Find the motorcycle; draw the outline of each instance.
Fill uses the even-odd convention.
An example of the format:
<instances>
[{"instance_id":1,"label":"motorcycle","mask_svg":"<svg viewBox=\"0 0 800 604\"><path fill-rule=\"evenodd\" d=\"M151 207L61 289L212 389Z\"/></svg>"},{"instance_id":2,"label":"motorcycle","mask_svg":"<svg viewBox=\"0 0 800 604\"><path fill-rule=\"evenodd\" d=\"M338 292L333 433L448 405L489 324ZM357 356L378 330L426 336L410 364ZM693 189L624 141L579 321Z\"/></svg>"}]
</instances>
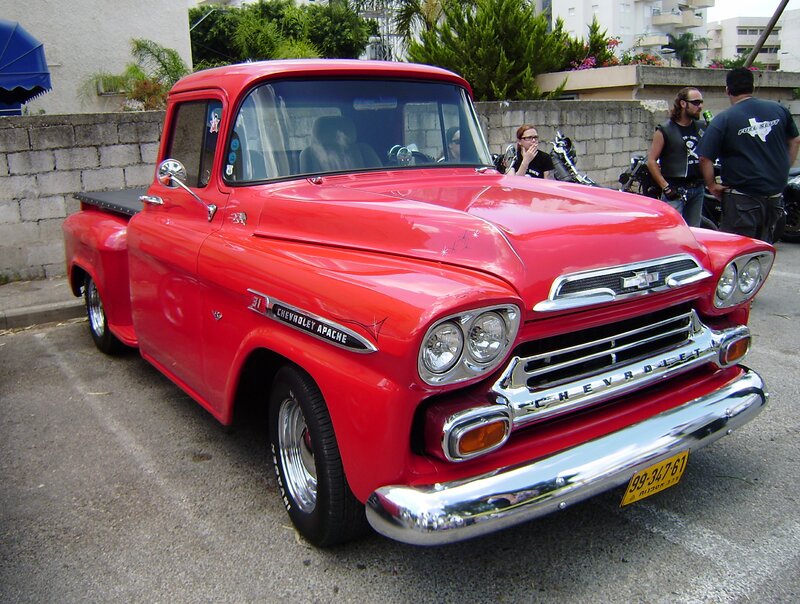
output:
<instances>
[{"instance_id":1,"label":"motorcycle","mask_svg":"<svg viewBox=\"0 0 800 604\"><path fill-rule=\"evenodd\" d=\"M550 155L554 168L553 172L556 180L571 182L592 186L600 186L587 175L580 172L577 168L576 152L570 138L565 136L562 132L557 130L554 139L551 143L552 147ZM493 154L493 161L496 169L504 174L507 168L512 165L516 156L516 146L512 143L507 146L503 154Z\"/></svg>"},{"instance_id":2,"label":"motorcycle","mask_svg":"<svg viewBox=\"0 0 800 604\"><path fill-rule=\"evenodd\" d=\"M800 168L794 168L790 170L788 182L783 194L785 218L781 240L794 243L800 243Z\"/></svg>"}]
</instances>

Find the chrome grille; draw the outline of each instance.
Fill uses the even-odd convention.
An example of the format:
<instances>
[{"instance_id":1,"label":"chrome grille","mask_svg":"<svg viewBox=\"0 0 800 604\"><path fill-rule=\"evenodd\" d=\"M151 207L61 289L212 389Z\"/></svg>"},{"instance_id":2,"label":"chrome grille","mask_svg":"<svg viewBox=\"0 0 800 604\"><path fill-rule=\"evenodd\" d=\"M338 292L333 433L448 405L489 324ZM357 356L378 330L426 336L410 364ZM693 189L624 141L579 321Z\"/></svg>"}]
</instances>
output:
<instances>
[{"instance_id":1,"label":"chrome grille","mask_svg":"<svg viewBox=\"0 0 800 604\"><path fill-rule=\"evenodd\" d=\"M607 271L597 274L588 274L584 276L576 276L565 279L558 289L555 297L575 295L588 291L600 289L607 289L613 291L617 295L636 293L644 289L657 289L665 286L667 277L673 274L698 268L697 262L691 258L685 257L670 261L624 268L613 271ZM642 286L632 285L637 280L637 276L649 275L651 280Z\"/></svg>"},{"instance_id":2,"label":"chrome grille","mask_svg":"<svg viewBox=\"0 0 800 604\"><path fill-rule=\"evenodd\" d=\"M647 295L658 292L687 286L709 278L712 274L700 265L697 260L685 253L674 256L661 258L589 271L562 275L553 282L547 298L534 304L533 310L537 312L554 312L610 303L628 298Z\"/></svg>"},{"instance_id":3,"label":"chrome grille","mask_svg":"<svg viewBox=\"0 0 800 604\"><path fill-rule=\"evenodd\" d=\"M517 351L521 360L516 376L524 375L524 385L531 391L581 379L582 377L599 373L611 368L654 355L678 346L689 340L694 330L693 313L688 304L616 323L574 333L547 338L526 344Z\"/></svg>"}]
</instances>

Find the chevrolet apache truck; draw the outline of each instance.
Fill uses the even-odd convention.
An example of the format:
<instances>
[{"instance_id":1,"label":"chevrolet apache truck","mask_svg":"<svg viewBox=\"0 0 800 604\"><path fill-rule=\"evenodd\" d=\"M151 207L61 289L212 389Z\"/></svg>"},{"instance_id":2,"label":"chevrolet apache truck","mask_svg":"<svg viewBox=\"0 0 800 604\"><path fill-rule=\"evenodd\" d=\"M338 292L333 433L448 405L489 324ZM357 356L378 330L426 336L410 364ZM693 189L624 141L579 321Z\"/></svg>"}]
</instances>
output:
<instances>
[{"instance_id":1,"label":"chevrolet apache truck","mask_svg":"<svg viewBox=\"0 0 800 604\"><path fill-rule=\"evenodd\" d=\"M90 333L100 351L111 353L130 346L227 426L240 404L260 404L281 499L300 535L320 547L356 538L371 528L395 540L422 545L449 543L496 531L567 507L603 491L618 488L624 505L678 483L694 452L754 418L767 402L761 377L740 363L750 347L749 308L773 264L774 250L768 243L687 226L678 214L661 201L607 189L499 174L494 168L473 107L469 84L451 72L429 66L365 61L300 60L250 63L201 71L179 80L170 93L153 182L148 189L78 194L82 208L64 221L67 269L74 294L85 297Z\"/></svg>"}]
</instances>

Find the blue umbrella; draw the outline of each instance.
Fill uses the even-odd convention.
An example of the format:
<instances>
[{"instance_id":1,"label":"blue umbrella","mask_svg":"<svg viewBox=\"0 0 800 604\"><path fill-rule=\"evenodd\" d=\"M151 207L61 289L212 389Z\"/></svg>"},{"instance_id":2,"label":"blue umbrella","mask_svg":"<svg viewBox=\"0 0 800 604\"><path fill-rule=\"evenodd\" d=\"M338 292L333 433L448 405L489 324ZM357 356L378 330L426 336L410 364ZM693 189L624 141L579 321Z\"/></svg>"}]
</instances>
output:
<instances>
[{"instance_id":1,"label":"blue umbrella","mask_svg":"<svg viewBox=\"0 0 800 604\"><path fill-rule=\"evenodd\" d=\"M12 105L24 103L52 89L50 75L45 57L43 44L31 35L16 22L0 19L0 104Z\"/></svg>"}]
</instances>

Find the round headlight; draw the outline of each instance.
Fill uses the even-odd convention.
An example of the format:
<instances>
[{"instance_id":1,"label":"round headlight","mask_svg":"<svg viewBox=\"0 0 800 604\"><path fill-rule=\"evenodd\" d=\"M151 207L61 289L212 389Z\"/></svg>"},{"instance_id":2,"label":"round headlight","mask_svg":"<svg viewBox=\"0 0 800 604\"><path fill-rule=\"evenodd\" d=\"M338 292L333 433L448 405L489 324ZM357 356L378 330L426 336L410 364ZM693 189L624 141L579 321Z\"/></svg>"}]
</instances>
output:
<instances>
[{"instance_id":1,"label":"round headlight","mask_svg":"<svg viewBox=\"0 0 800 604\"><path fill-rule=\"evenodd\" d=\"M737 284L737 272L735 264L732 261L725 269L718 283L716 293L718 298L722 300L727 300L731 296L735 289Z\"/></svg>"},{"instance_id":2,"label":"round headlight","mask_svg":"<svg viewBox=\"0 0 800 604\"><path fill-rule=\"evenodd\" d=\"M430 373L440 374L449 370L459 361L463 348L463 336L460 328L452 322L444 322L431 331L423 345L421 357L425 366Z\"/></svg>"},{"instance_id":3,"label":"round headlight","mask_svg":"<svg viewBox=\"0 0 800 604\"><path fill-rule=\"evenodd\" d=\"M750 294L755 290L762 280L762 271L761 264L758 258L753 258L745 265L738 278L738 286L741 292L745 294Z\"/></svg>"},{"instance_id":4,"label":"round headlight","mask_svg":"<svg viewBox=\"0 0 800 604\"><path fill-rule=\"evenodd\" d=\"M502 318L496 312L485 312L475 319L469 331L467 344L470 355L477 361L481 363L489 362L496 358L504 348L506 337L506 325Z\"/></svg>"}]
</instances>

